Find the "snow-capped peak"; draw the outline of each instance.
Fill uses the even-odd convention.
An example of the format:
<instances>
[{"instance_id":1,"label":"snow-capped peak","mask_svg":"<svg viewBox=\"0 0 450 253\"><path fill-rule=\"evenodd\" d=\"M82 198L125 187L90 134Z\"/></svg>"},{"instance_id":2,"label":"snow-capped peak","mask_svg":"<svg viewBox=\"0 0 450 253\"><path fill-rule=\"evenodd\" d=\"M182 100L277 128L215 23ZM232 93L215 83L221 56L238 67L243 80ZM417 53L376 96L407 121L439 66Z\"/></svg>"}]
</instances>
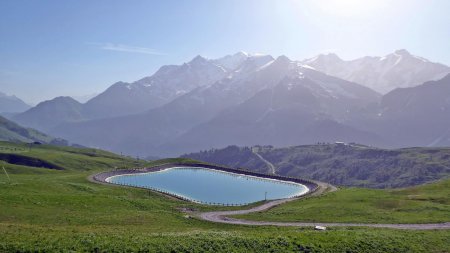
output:
<instances>
[{"instance_id":1,"label":"snow-capped peak","mask_svg":"<svg viewBox=\"0 0 450 253\"><path fill-rule=\"evenodd\" d=\"M249 62L252 62L252 65L258 65L259 67L274 59L269 55L262 54L256 53L250 53L245 52L241 51L232 55L228 55L218 59L212 60L215 64L224 68L229 71L240 72L243 68L247 68L243 65L248 65Z\"/></svg>"},{"instance_id":2,"label":"snow-capped peak","mask_svg":"<svg viewBox=\"0 0 450 253\"><path fill-rule=\"evenodd\" d=\"M404 56L410 56L411 54L405 49L398 49L400 50L396 50L394 53L394 54Z\"/></svg>"},{"instance_id":3,"label":"snow-capped peak","mask_svg":"<svg viewBox=\"0 0 450 253\"><path fill-rule=\"evenodd\" d=\"M288 63L292 61L286 56L284 55L280 55L282 56L278 56L275 61L276 62Z\"/></svg>"},{"instance_id":4,"label":"snow-capped peak","mask_svg":"<svg viewBox=\"0 0 450 253\"><path fill-rule=\"evenodd\" d=\"M206 58L201 56L202 55L197 55L197 56L193 58L190 62L187 63L190 64L203 64L207 62L209 60L207 59Z\"/></svg>"},{"instance_id":5,"label":"snow-capped peak","mask_svg":"<svg viewBox=\"0 0 450 253\"><path fill-rule=\"evenodd\" d=\"M232 56L239 57L248 57L249 55L249 53L242 51L240 51L236 53Z\"/></svg>"},{"instance_id":6,"label":"snow-capped peak","mask_svg":"<svg viewBox=\"0 0 450 253\"><path fill-rule=\"evenodd\" d=\"M243 52L239 52L232 55L228 55L214 60L213 61L216 65L220 66L230 71L233 70L234 70L240 66L249 56L247 53Z\"/></svg>"},{"instance_id":7,"label":"snow-capped peak","mask_svg":"<svg viewBox=\"0 0 450 253\"><path fill-rule=\"evenodd\" d=\"M430 80L436 80L442 78L445 74L450 73L450 67L440 64L434 63L420 57L414 56L404 49L400 49L383 57L363 57L353 60L348 61L340 59L336 54L321 55L301 62L329 75L335 76L343 79L361 84L381 93L386 93L396 88L415 86Z\"/></svg>"},{"instance_id":8,"label":"snow-capped peak","mask_svg":"<svg viewBox=\"0 0 450 253\"><path fill-rule=\"evenodd\" d=\"M308 65L308 63L319 64L317 63L324 64L335 64L343 61L340 57L333 53L328 53L326 54L319 54L318 56L308 59L304 60L303 62Z\"/></svg>"}]
</instances>

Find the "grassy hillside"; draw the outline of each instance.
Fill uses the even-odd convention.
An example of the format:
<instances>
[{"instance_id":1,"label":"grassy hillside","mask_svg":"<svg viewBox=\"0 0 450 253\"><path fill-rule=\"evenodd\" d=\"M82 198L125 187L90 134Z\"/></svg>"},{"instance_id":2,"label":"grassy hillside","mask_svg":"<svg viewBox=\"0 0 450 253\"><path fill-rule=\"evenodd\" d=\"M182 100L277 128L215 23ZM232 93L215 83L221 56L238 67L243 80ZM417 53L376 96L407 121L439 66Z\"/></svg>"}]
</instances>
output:
<instances>
[{"instance_id":1,"label":"grassy hillside","mask_svg":"<svg viewBox=\"0 0 450 253\"><path fill-rule=\"evenodd\" d=\"M0 142L0 154L16 154L41 160L62 168L59 170L0 162L0 167L4 166L9 175L10 179L0 170L0 252L125 252L256 252L331 252L450 252L450 231L401 231L386 229L352 228L334 228L324 232L315 231L310 228L253 227L216 224L185 217L179 208L191 208L201 210L214 210L218 207L207 207L170 198L146 190L107 185L90 182L87 177L97 172L114 168L142 166L181 160L171 159L149 163L99 150L48 146L44 145L35 147L30 150L24 145Z\"/></svg>"},{"instance_id":2,"label":"grassy hillside","mask_svg":"<svg viewBox=\"0 0 450 253\"><path fill-rule=\"evenodd\" d=\"M357 145L324 144L320 145L308 145L282 148L262 147L257 152L276 167L276 173L282 175L302 177L328 182L336 185L378 188L392 188L412 186L434 181L443 178L448 178L450 174L450 148L410 148L389 150ZM184 157L232 166L243 167L262 172L268 172L268 167L261 163L261 159L254 155L251 148L232 146L221 150L213 150L184 155Z\"/></svg>"},{"instance_id":3,"label":"grassy hillside","mask_svg":"<svg viewBox=\"0 0 450 253\"><path fill-rule=\"evenodd\" d=\"M55 145L63 146L67 146L69 143L65 140L60 138L56 138L43 133L31 128L26 128L19 125L14 122L7 119L1 116L0 117L0 141L22 142L26 142L30 143L33 142L37 142Z\"/></svg>"},{"instance_id":4,"label":"grassy hillside","mask_svg":"<svg viewBox=\"0 0 450 253\"><path fill-rule=\"evenodd\" d=\"M256 213L240 216L241 218L270 221L279 221L344 222L367 223L437 223L450 221L450 180L448 179L433 183L409 188L392 190L362 189L364 188L345 188L335 192L329 193L320 197L294 201L274 208L262 213Z\"/></svg>"}]
</instances>

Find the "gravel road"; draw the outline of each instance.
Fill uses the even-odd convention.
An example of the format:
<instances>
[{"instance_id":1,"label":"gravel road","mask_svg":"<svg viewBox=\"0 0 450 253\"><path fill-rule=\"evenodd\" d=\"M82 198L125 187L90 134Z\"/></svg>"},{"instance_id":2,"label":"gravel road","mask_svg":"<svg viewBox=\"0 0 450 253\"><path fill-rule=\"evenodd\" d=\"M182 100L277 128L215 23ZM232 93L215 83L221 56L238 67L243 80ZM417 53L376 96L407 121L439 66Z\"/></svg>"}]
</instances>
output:
<instances>
[{"instance_id":1,"label":"gravel road","mask_svg":"<svg viewBox=\"0 0 450 253\"><path fill-rule=\"evenodd\" d=\"M204 220L214 222L241 225L264 226L273 226L296 227L321 226L330 227L364 227L387 228L399 229L418 230L448 229L450 229L450 222L431 224L375 224L353 223L325 223L303 222L278 222L258 221L230 218L228 216L245 214L264 211L281 204L299 199L299 198L274 200L252 208L243 210L224 211L204 212L198 214L198 217ZM311 195L318 195L327 191L329 192L337 190L333 185L322 184L318 191Z\"/></svg>"}]
</instances>

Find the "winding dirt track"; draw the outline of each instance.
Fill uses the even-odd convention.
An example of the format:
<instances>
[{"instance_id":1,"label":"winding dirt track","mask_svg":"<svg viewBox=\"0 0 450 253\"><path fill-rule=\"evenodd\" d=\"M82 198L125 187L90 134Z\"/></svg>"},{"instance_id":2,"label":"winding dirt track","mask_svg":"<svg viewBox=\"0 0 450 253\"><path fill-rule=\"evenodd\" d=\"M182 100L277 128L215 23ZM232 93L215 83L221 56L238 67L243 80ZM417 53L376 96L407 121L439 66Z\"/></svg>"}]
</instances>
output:
<instances>
[{"instance_id":1,"label":"winding dirt track","mask_svg":"<svg viewBox=\"0 0 450 253\"><path fill-rule=\"evenodd\" d=\"M258 152L254 151L252 151L257 157L267 165L271 173L272 174L276 174L275 166L270 162L263 157Z\"/></svg>"},{"instance_id":2,"label":"winding dirt track","mask_svg":"<svg viewBox=\"0 0 450 253\"><path fill-rule=\"evenodd\" d=\"M450 222L431 224L374 224L352 223L324 223L302 222L278 222L258 221L230 218L227 216L245 214L264 211L281 204L299 199L299 198L274 200L252 208L243 210L225 211L204 212L198 214L198 218L208 221L220 223L233 224L237 225L270 226L299 227L317 226L334 227L363 227L386 228L416 230L450 229ZM337 190L334 186L322 184L319 190L311 195L310 196L322 194L326 191L330 192Z\"/></svg>"}]
</instances>

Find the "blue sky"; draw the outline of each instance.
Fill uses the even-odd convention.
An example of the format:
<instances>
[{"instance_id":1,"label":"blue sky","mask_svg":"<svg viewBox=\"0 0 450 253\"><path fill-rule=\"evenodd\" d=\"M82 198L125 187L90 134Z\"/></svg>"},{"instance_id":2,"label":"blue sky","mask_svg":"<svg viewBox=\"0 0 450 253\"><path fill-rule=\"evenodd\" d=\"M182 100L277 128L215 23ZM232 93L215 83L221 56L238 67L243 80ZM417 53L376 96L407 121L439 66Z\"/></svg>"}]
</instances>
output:
<instances>
[{"instance_id":1,"label":"blue sky","mask_svg":"<svg viewBox=\"0 0 450 253\"><path fill-rule=\"evenodd\" d=\"M16 95L28 102L35 103L61 95L77 96L101 92L116 81L133 81L152 74L162 65L184 63L199 54L211 58L242 51L264 53L276 56L284 54L293 59L303 59L325 52L335 52L345 60L367 55L385 55L397 49L404 48L417 55L439 62L450 65L450 0L366 0L318 0L314 1L284 0L254 0L142 1L138 0L128 1L81 0L53 1L1 0L0 8L0 91Z\"/></svg>"}]
</instances>

